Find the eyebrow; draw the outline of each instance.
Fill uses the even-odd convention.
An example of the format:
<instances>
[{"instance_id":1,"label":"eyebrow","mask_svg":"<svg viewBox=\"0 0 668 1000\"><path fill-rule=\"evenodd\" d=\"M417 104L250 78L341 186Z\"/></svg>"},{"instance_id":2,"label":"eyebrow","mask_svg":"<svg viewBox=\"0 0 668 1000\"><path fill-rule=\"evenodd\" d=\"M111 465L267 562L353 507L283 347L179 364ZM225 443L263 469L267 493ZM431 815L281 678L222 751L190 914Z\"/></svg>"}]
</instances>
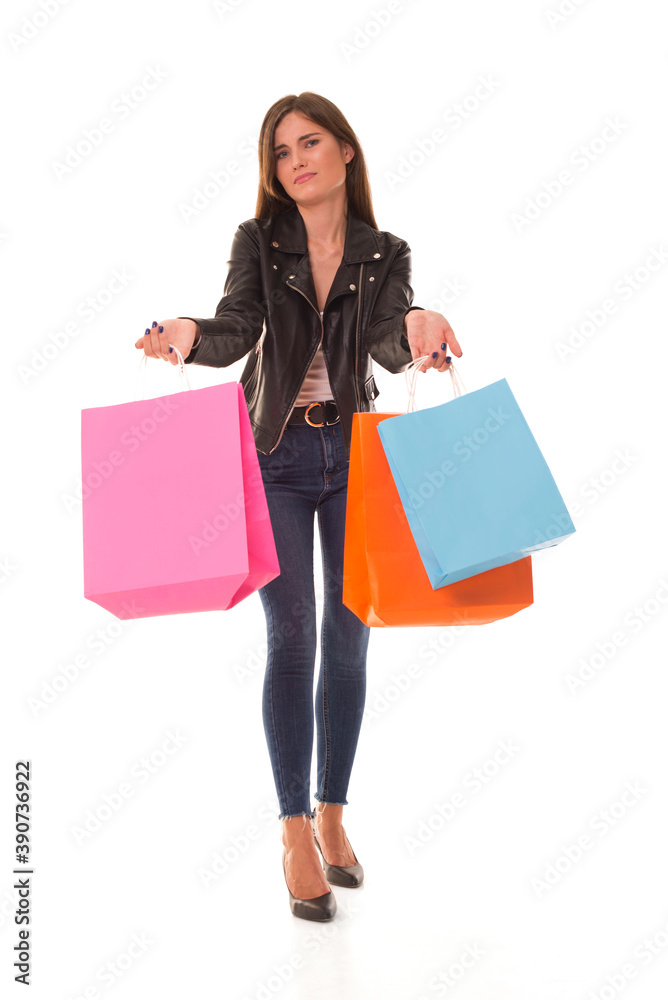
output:
<instances>
[{"instance_id":1,"label":"eyebrow","mask_svg":"<svg viewBox=\"0 0 668 1000\"><path fill-rule=\"evenodd\" d=\"M320 135L323 133L317 132L312 132L314 133L309 133L299 137L298 142L300 142L309 138L316 135ZM286 144L280 144L279 146L275 146L273 150L275 152L282 148L288 148Z\"/></svg>"}]
</instances>

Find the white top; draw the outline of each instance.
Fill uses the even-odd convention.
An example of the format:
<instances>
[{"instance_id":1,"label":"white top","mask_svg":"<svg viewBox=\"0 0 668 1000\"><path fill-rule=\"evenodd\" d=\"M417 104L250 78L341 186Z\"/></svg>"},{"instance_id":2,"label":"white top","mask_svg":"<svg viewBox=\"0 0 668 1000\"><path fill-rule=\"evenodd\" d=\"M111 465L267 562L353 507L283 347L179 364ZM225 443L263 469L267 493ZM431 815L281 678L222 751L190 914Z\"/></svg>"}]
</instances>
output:
<instances>
[{"instance_id":1,"label":"white top","mask_svg":"<svg viewBox=\"0 0 668 1000\"><path fill-rule=\"evenodd\" d=\"M329 380L321 344L305 376L300 392L294 406L304 406L315 401L332 399L333 396ZM319 311L322 319L324 311Z\"/></svg>"}]
</instances>

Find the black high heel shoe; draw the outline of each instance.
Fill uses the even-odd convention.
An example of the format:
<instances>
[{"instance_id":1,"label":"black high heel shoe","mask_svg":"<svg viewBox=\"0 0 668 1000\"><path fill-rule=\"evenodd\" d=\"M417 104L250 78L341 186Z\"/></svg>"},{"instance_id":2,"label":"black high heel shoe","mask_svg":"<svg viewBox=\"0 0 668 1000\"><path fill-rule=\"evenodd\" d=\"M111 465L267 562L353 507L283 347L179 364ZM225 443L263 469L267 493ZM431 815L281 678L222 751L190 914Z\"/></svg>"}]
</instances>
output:
<instances>
[{"instance_id":1,"label":"black high heel shoe","mask_svg":"<svg viewBox=\"0 0 668 1000\"><path fill-rule=\"evenodd\" d=\"M314 829L314 837L316 845L323 859L323 868L328 882L335 885L348 888L358 887L363 884L364 874L363 867L359 864L353 850L353 854L356 863L350 866L337 866L329 864L325 859ZM352 848L346 835L346 841L352 852Z\"/></svg>"},{"instance_id":2,"label":"black high heel shoe","mask_svg":"<svg viewBox=\"0 0 668 1000\"><path fill-rule=\"evenodd\" d=\"M317 897L303 899L293 896L288 884L285 866L286 851L284 848L282 858L284 875L289 894L291 912L296 916L304 919L320 921L327 921L333 919L337 910L336 898L331 890Z\"/></svg>"}]
</instances>

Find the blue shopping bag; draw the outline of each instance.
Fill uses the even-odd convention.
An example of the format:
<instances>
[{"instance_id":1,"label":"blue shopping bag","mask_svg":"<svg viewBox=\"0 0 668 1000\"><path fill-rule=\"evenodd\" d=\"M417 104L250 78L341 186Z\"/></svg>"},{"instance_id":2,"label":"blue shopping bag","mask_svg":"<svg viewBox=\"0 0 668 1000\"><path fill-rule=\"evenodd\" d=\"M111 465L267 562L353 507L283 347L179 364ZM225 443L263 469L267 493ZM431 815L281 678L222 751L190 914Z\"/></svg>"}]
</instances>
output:
<instances>
[{"instance_id":1,"label":"blue shopping bag","mask_svg":"<svg viewBox=\"0 0 668 1000\"><path fill-rule=\"evenodd\" d=\"M480 389L462 394L443 404L394 416L379 423L377 429L412 533L433 590L523 558L537 550L558 544L576 530L549 468L505 378ZM415 360L409 368L413 380L426 357ZM451 375L456 394L462 382L451 366ZM409 410L413 404L414 380L409 399Z\"/></svg>"}]
</instances>

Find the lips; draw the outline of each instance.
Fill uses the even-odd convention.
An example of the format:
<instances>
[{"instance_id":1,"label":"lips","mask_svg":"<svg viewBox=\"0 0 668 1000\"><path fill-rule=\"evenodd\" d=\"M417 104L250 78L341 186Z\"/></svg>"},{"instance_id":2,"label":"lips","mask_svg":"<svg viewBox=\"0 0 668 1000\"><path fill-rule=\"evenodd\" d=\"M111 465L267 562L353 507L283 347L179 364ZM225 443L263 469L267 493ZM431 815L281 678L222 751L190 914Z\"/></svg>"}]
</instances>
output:
<instances>
[{"instance_id":1,"label":"lips","mask_svg":"<svg viewBox=\"0 0 668 1000\"><path fill-rule=\"evenodd\" d=\"M307 180L311 177L316 175L313 173L305 173L300 175L296 178L294 183L302 183Z\"/></svg>"}]
</instances>

